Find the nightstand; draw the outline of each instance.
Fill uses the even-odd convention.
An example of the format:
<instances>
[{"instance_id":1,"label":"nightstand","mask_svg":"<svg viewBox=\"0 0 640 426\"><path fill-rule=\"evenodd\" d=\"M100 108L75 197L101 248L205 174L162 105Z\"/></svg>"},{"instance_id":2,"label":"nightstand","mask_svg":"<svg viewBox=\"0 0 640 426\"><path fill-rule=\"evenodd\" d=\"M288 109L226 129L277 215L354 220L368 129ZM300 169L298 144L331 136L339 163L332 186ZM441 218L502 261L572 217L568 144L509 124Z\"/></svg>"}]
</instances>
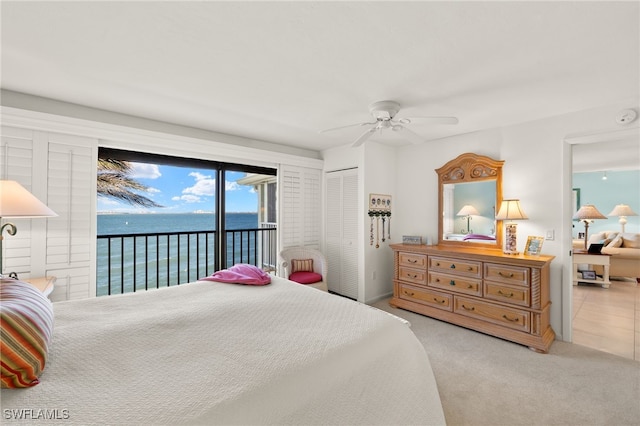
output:
<instances>
[{"instance_id":1,"label":"nightstand","mask_svg":"<svg viewBox=\"0 0 640 426\"><path fill-rule=\"evenodd\" d=\"M40 277L21 280L28 283L39 289L45 296L49 296L53 290L56 280L56 276L48 276L44 277Z\"/></svg>"}]
</instances>

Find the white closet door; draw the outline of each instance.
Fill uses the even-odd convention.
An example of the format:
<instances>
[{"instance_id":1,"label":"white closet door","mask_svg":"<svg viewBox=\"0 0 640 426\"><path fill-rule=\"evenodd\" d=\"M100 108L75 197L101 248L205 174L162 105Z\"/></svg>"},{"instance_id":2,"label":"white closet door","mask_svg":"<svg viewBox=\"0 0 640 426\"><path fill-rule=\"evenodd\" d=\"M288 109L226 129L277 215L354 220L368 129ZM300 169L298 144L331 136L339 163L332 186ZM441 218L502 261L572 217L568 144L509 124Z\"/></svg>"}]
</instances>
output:
<instances>
[{"instance_id":1,"label":"white closet door","mask_svg":"<svg viewBox=\"0 0 640 426\"><path fill-rule=\"evenodd\" d=\"M358 169L347 170L327 173L325 178L326 196L326 227L325 237L327 262L329 266L328 283L329 290L354 299L358 299Z\"/></svg>"},{"instance_id":2,"label":"white closet door","mask_svg":"<svg viewBox=\"0 0 640 426\"><path fill-rule=\"evenodd\" d=\"M280 199L279 205L278 230L280 241L280 249L295 246L303 246L320 249L321 219L321 170L290 166L282 166L278 174L279 187L277 192Z\"/></svg>"}]
</instances>

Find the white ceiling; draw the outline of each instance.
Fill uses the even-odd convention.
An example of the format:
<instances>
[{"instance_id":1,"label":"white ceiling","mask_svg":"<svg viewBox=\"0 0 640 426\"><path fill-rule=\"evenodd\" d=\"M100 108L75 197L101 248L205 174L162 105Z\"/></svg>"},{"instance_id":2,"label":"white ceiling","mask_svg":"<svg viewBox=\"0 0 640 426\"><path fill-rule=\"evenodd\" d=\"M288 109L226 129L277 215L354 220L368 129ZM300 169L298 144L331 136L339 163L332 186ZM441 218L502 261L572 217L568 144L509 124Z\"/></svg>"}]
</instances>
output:
<instances>
[{"instance_id":1,"label":"white ceiling","mask_svg":"<svg viewBox=\"0 0 640 426\"><path fill-rule=\"evenodd\" d=\"M639 2L362 2L22 2L2 1L2 88L152 119L319 151L351 142L363 131L358 128L320 134L318 130L371 120L368 104L389 98L403 105L399 116L457 116L460 121L457 126L412 124L411 128L426 140L518 123L607 104L639 94ZM371 138L390 144L406 144L391 132Z\"/></svg>"}]
</instances>

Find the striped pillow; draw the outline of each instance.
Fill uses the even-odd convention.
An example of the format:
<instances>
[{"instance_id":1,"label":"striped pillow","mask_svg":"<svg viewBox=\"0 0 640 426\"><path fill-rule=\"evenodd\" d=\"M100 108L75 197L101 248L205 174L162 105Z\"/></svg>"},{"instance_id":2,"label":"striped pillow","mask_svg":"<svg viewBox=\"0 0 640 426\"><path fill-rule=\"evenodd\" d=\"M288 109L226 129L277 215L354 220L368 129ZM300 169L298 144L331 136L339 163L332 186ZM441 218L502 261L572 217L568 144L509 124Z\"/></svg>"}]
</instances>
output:
<instances>
[{"instance_id":1,"label":"striped pillow","mask_svg":"<svg viewBox=\"0 0 640 426\"><path fill-rule=\"evenodd\" d=\"M31 285L17 280L2 278L0 282L0 380L1 388L21 388L33 386L39 383L38 378L44 369L53 329L53 308L51 302L37 289Z\"/></svg>"},{"instance_id":2,"label":"striped pillow","mask_svg":"<svg viewBox=\"0 0 640 426\"><path fill-rule=\"evenodd\" d=\"M313 259L294 259L290 262L292 263L291 274L295 273L296 272L312 272L313 270Z\"/></svg>"}]
</instances>

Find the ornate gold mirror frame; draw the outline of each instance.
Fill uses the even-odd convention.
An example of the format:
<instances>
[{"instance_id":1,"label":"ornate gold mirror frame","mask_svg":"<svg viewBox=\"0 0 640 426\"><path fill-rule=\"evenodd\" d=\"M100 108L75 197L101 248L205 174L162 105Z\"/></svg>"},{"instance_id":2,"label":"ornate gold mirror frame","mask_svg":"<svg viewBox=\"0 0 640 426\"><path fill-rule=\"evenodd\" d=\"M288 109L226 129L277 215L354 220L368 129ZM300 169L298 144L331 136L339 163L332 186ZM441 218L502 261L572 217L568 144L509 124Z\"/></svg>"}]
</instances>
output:
<instances>
[{"instance_id":1,"label":"ornate gold mirror frame","mask_svg":"<svg viewBox=\"0 0 640 426\"><path fill-rule=\"evenodd\" d=\"M496 208L500 206L502 199L502 168L504 161L500 160L495 160L489 157L470 153L465 153L450 161L435 171L438 175L438 223L438 244L489 249L502 249L502 227L500 221L495 221ZM469 226L469 216L467 216L467 232L461 231L463 233L450 232L457 213L453 210L453 194L456 188L460 189L467 185L466 190L473 193L474 189L493 190L491 182L495 182L495 201L491 193L485 203L489 204L494 203L489 208L485 217L478 217L491 222L493 233L477 234L472 233ZM457 208L462 204L466 205L465 200L456 200ZM448 221L446 230L444 225L444 221ZM474 183L483 183L474 187Z\"/></svg>"}]
</instances>

